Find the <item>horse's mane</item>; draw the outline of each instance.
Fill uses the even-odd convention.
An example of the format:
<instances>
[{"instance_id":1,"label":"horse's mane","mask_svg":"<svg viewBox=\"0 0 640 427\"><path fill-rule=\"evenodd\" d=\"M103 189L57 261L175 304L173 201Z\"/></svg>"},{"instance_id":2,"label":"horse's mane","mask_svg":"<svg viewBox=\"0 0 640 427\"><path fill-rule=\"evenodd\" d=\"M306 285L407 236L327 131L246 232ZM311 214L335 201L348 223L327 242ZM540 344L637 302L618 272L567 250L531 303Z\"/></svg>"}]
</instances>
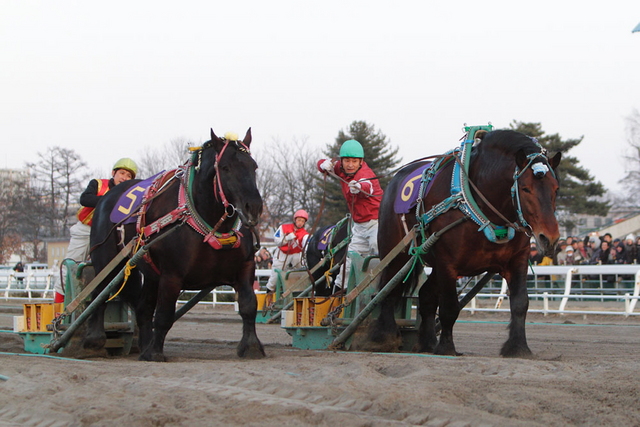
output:
<instances>
[{"instance_id":1,"label":"horse's mane","mask_svg":"<svg viewBox=\"0 0 640 427\"><path fill-rule=\"evenodd\" d=\"M500 162L501 159L506 158L515 160L516 153L521 149L527 155L533 153L539 153L541 150L540 146L531 138L526 135L516 131L510 130L496 130L486 134L480 143L474 146L472 153L472 162L478 162L484 174L491 174L500 170L506 166L504 162ZM512 166L508 166L512 171Z\"/></svg>"},{"instance_id":2,"label":"horse's mane","mask_svg":"<svg viewBox=\"0 0 640 427\"><path fill-rule=\"evenodd\" d=\"M510 130L497 130L487 133L485 136L477 146L479 151L486 149L502 151L507 155L513 155L522 149L527 155L535 152L540 152L540 148L534 141L534 140L526 135L516 131Z\"/></svg>"}]
</instances>

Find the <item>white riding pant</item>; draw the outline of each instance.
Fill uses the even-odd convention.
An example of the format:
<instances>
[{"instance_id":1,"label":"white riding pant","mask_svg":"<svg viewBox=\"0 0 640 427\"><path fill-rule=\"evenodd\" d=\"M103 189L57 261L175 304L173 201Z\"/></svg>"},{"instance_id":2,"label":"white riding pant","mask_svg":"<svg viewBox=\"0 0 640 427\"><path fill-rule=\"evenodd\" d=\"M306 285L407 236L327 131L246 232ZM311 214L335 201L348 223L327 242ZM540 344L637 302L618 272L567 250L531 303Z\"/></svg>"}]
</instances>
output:
<instances>
[{"instance_id":1,"label":"white riding pant","mask_svg":"<svg viewBox=\"0 0 640 427\"><path fill-rule=\"evenodd\" d=\"M77 262L82 262L87 260L89 256L90 244L90 233L91 227L78 221L77 223L70 228L70 240L67 252L66 257L74 260ZM58 275L56 275L54 286L54 291L62 295L65 294L64 284L60 282ZM67 268L63 263L62 268L62 276L66 281L67 273Z\"/></svg>"},{"instance_id":2,"label":"white riding pant","mask_svg":"<svg viewBox=\"0 0 640 427\"><path fill-rule=\"evenodd\" d=\"M378 228L378 219L362 223L352 223L352 237L347 250L356 252L364 256L374 255L378 255L378 244L377 240ZM336 277L335 284L337 288L343 288L343 281L342 274L343 268L339 268L341 269ZM346 277L349 277L351 266L351 259L347 256L344 269Z\"/></svg>"},{"instance_id":3,"label":"white riding pant","mask_svg":"<svg viewBox=\"0 0 640 427\"><path fill-rule=\"evenodd\" d=\"M302 261L303 252L292 254L285 254L277 247L273 256L272 271L266 286L269 291L275 291L277 278L277 273L273 269L279 269L284 272L289 270L303 268Z\"/></svg>"}]
</instances>

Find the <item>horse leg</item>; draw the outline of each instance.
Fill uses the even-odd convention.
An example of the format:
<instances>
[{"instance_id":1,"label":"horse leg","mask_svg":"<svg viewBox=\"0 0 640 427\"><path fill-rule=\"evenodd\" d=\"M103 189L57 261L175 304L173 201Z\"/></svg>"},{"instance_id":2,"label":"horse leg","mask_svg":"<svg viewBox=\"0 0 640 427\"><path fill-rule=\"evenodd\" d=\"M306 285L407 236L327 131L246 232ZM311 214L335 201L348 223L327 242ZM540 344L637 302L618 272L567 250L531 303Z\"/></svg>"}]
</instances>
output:
<instances>
[{"instance_id":1,"label":"horse leg","mask_svg":"<svg viewBox=\"0 0 640 427\"><path fill-rule=\"evenodd\" d=\"M509 296L511 316L509 327L509 336L506 342L504 343L500 353L504 357L531 357L532 353L527 344L525 328L525 322L529 304L527 287L526 286L526 274L518 273L507 279L509 286L510 295Z\"/></svg>"},{"instance_id":2,"label":"horse leg","mask_svg":"<svg viewBox=\"0 0 640 427\"><path fill-rule=\"evenodd\" d=\"M157 296L155 313L153 321L153 326L152 341L145 351L143 360L162 362L166 361L163 351L166 335L171 328L174 322L175 310L176 303L181 291L181 280L176 277L171 277L166 275L160 278L157 290Z\"/></svg>"},{"instance_id":3,"label":"horse leg","mask_svg":"<svg viewBox=\"0 0 640 427\"><path fill-rule=\"evenodd\" d=\"M104 317L106 306L106 304L102 304L96 308L95 312L88 317L86 331L82 344L83 348L94 351L103 349L106 343L106 333L104 327Z\"/></svg>"},{"instance_id":4,"label":"horse leg","mask_svg":"<svg viewBox=\"0 0 640 427\"><path fill-rule=\"evenodd\" d=\"M255 320L257 312L257 301L252 287L254 271L252 266L248 266L242 276L248 276L241 279L235 287L238 297L238 303L239 313L242 319L243 325L243 330L242 337L237 347L237 353L238 357L245 357L255 359L265 357L264 348L257 336L255 325Z\"/></svg>"},{"instance_id":5,"label":"horse leg","mask_svg":"<svg viewBox=\"0 0 640 427\"><path fill-rule=\"evenodd\" d=\"M140 298L136 305L136 319L139 331L139 343L140 353L139 360L145 360L149 361L153 360L151 353L151 344L153 340L153 316L156 306L158 295L158 278L146 274Z\"/></svg>"},{"instance_id":6,"label":"horse leg","mask_svg":"<svg viewBox=\"0 0 640 427\"><path fill-rule=\"evenodd\" d=\"M103 349L106 343L106 334L104 326L104 317L107 304L106 302L96 307L95 311L87 319L87 323L84 338L82 342L83 349L94 351ZM99 286L92 294L92 300L96 298L103 291L104 287L116 277L116 274L110 274L104 282L104 286ZM100 269L96 267L96 272L102 271Z\"/></svg>"},{"instance_id":7,"label":"horse leg","mask_svg":"<svg viewBox=\"0 0 640 427\"><path fill-rule=\"evenodd\" d=\"M434 352L438 342L437 338L435 316L438 305L437 275L434 269L420 289L419 294L419 302L418 307L421 318L418 334L417 352Z\"/></svg>"},{"instance_id":8,"label":"horse leg","mask_svg":"<svg viewBox=\"0 0 640 427\"><path fill-rule=\"evenodd\" d=\"M372 322L368 332L368 342L366 346L363 350L388 352L397 351L402 345L402 338L398 327L395 320L395 309L401 299L406 286L412 286L417 277L414 270L405 284L399 284L380 304L380 310L378 318ZM380 289L389 282L402 267L407 262L408 258L399 256L384 269L380 279Z\"/></svg>"},{"instance_id":9,"label":"horse leg","mask_svg":"<svg viewBox=\"0 0 640 427\"><path fill-rule=\"evenodd\" d=\"M445 355L461 355L456 351L453 339L452 330L460 311L459 302L456 289L456 276L455 271L451 271L439 267L437 273L438 289L439 313L439 317L442 327L439 341L435 349L434 354Z\"/></svg>"}]
</instances>

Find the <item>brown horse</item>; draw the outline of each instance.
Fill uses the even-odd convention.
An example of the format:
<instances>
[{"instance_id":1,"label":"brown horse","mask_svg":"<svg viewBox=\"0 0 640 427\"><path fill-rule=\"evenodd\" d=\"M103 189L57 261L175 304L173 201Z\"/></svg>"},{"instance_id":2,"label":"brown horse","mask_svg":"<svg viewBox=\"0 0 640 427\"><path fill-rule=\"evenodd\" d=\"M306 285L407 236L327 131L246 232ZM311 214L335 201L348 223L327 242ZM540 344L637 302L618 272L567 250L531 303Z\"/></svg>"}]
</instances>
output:
<instances>
[{"instance_id":1,"label":"brown horse","mask_svg":"<svg viewBox=\"0 0 640 427\"><path fill-rule=\"evenodd\" d=\"M409 228L417 224L422 241L458 221L463 221L445 231L431 248L415 255L433 269L427 281L419 290L419 311L421 318L417 351L446 355L456 355L452 329L461 309L457 294L456 279L460 276L475 276L487 272L500 274L508 282L511 314L509 337L501 349L501 356L523 358L532 354L526 342L525 321L529 303L526 283L530 239L533 235L544 252L551 253L559 237L559 228L554 213L558 182L554 173L561 159L560 152L550 159L538 143L524 134L502 129L479 136L470 152L467 174L458 170L462 183L469 182L470 198L475 201L473 210L491 223L482 228L469 213L468 205L451 203L454 164L461 164L459 152L453 151L422 177L425 192L417 204L405 213L398 213L396 197L406 195L407 183L416 184L416 180L411 181L411 173L427 167L426 162L411 163L394 177L386 190L380 207L378 243L382 259L403 237ZM369 337L373 349L396 351L400 337L394 318L394 309L405 291L414 289L420 271L419 263L405 283L395 288L382 303L380 317L370 326ZM383 271L380 283L383 287L412 257L405 251ZM436 310L442 327L439 342L436 331Z\"/></svg>"},{"instance_id":2,"label":"brown horse","mask_svg":"<svg viewBox=\"0 0 640 427\"><path fill-rule=\"evenodd\" d=\"M243 140L229 140L217 137L211 129L211 139L194 152L189 162L155 182L142 207L138 227L149 250L148 256L137 265L145 278L141 289L133 274L132 283L125 286L121 297L134 308L139 329L139 344L141 351L140 360L165 361L163 350L165 336L174 323L176 302L182 290L200 290L223 285L230 285L237 291L239 312L243 322L243 334L237 348L238 356L264 357L263 347L256 335L255 320L257 309L256 298L252 288L255 277L255 270L253 230L262 212L262 200L256 185L256 164L249 151L252 138L250 128ZM125 225L125 239L118 233L112 215L120 196L139 182L134 180L110 190L96 207L91 233L92 260L97 273L116 255L121 241L128 242L136 236L136 224ZM99 348L105 344L104 310L100 310L90 318L84 343L85 348Z\"/></svg>"}]
</instances>

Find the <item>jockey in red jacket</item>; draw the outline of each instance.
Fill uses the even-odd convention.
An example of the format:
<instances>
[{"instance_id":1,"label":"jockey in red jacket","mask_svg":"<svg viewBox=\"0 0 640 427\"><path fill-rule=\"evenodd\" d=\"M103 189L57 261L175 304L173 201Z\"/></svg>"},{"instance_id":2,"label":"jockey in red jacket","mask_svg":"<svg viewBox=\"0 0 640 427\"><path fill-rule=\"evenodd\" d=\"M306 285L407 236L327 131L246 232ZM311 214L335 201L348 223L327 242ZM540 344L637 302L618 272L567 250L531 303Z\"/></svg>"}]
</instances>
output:
<instances>
[{"instance_id":1,"label":"jockey in red jacket","mask_svg":"<svg viewBox=\"0 0 640 427\"><path fill-rule=\"evenodd\" d=\"M340 160L322 159L318 161L317 165L319 172L333 174L339 177L343 194L346 200L352 221L352 239L349 245L349 250L357 252L363 255L373 255L378 253L377 236L379 207L383 193L375 174L364 161L364 151L362 145L357 141L352 139L344 142L340 149ZM336 286L342 288L341 272L336 278ZM347 256L346 276L349 276L351 261Z\"/></svg>"},{"instance_id":2,"label":"jockey in red jacket","mask_svg":"<svg viewBox=\"0 0 640 427\"><path fill-rule=\"evenodd\" d=\"M285 271L302 267L302 258L309 234L304 227L308 219L308 213L304 210L300 209L294 213L293 218L295 222L282 224L277 230L274 235L274 241L277 246L273 256L273 260L272 269L277 269ZM277 273L273 271L267 283L267 288L268 292L274 292L276 287Z\"/></svg>"}]
</instances>

